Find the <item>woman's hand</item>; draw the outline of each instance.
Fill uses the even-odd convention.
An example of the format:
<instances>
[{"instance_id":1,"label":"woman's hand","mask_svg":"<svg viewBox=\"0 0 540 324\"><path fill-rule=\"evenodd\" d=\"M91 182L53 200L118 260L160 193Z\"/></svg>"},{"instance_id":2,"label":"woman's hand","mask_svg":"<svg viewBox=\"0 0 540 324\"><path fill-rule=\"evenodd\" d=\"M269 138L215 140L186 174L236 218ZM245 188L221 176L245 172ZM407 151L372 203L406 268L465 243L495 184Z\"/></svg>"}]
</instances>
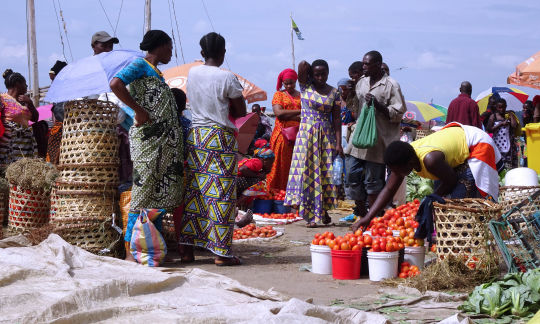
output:
<instances>
[{"instance_id":1,"label":"woman's hand","mask_svg":"<svg viewBox=\"0 0 540 324\"><path fill-rule=\"evenodd\" d=\"M143 109L141 109L141 110L135 113L135 118L134 116L135 122L135 126L138 127L150 122L151 120L149 115L147 111Z\"/></svg>"},{"instance_id":2,"label":"woman's hand","mask_svg":"<svg viewBox=\"0 0 540 324\"><path fill-rule=\"evenodd\" d=\"M336 152L339 156L344 157L344 153L342 145L340 144L341 145L337 145L336 148Z\"/></svg>"},{"instance_id":3,"label":"woman's hand","mask_svg":"<svg viewBox=\"0 0 540 324\"><path fill-rule=\"evenodd\" d=\"M33 103L29 96L25 95L20 95L17 97L17 101L18 101L26 106L34 105L33 104Z\"/></svg>"}]
</instances>

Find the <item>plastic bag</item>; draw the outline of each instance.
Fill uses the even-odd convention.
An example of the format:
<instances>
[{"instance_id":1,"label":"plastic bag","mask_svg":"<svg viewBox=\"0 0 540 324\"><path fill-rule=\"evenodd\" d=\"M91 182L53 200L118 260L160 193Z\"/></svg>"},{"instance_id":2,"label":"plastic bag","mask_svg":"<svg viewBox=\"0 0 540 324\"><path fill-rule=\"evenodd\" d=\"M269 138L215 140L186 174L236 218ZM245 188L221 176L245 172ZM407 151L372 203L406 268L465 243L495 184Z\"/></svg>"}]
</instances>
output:
<instances>
[{"instance_id":1,"label":"plastic bag","mask_svg":"<svg viewBox=\"0 0 540 324\"><path fill-rule=\"evenodd\" d=\"M352 138L352 143L355 147L360 148L369 148L374 146L377 142L377 132L375 116L375 109L372 104L368 105L364 105L358 117L354 132Z\"/></svg>"},{"instance_id":2,"label":"plastic bag","mask_svg":"<svg viewBox=\"0 0 540 324\"><path fill-rule=\"evenodd\" d=\"M163 209L142 209L140 214L133 228L133 232L130 243L130 251L137 262L152 267L157 267L164 259L167 252L165 241L153 223L157 219L162 216L167 212Z\"/></svg>"}]
</instances>

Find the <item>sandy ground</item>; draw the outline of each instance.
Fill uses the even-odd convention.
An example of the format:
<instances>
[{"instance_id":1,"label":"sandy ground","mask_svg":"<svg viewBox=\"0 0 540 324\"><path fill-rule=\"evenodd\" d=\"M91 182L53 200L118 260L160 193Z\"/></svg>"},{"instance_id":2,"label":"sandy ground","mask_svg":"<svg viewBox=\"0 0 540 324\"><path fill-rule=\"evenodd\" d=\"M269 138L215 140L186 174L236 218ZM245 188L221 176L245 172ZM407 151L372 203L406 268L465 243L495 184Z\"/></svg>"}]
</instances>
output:
<instances>
[{"instance_id":1,"label":"sandy ground","mask_svg":"<svg viewBox=\"0 0 540 324\"><path fill-rule=\"evenodd\" d=\"M234 278L243 284L264 290L272 289L293 297L323 305L338 305L366 310L372 306L387 302L407 296L395 289L391 289L370 281L368 277L357 280L334 280L331 275L321 275L302 270L304 266L312 264L309 246L316 232L332 231L337 235L344 235L349 229L347 224L339 224L338 219L349 213L342 211L334 211L331 215L336 226L330 227L311 229L305 227L305 222L301 221L292 224L276 226L284 229L284 235L271 241L260 243L238 243L234 245L234 253L242 258L244 265L231 267L218 267L213 264L213 255L203 250L196 250L196 262L189 264L182 264L177 260L178 256L175 251L171 253L174 263L164 265L171 267L195 267ZM402 323L422 323L438 321L457 313L456 309L432 309L419 312L402 307L380 310L391 322Z\"/></svg>"}]
</instances>

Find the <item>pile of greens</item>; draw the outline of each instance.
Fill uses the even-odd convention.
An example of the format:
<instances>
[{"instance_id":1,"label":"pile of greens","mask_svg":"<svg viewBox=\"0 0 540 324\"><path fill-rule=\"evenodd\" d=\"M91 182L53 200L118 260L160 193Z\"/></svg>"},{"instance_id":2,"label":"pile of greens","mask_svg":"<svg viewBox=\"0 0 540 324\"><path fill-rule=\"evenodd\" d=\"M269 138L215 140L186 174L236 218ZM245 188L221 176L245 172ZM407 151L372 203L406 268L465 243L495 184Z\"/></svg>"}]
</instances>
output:
<instances>
[{"instance_id":1,"label":"pile of greens","mask_svg":"<svg viewBox=\"0 0 540 324\"><path fill-rule=\"evenodd\" d=\"M419 199L420 201L426 196L433 192L433 184L431 180L423 178L419 176L414 172L413 172L406 177L406 201L412 201L415 199Z\"/></svg>"},{"instance_id":2,"label":"pile of greens","mask_svg":"<svg viewBox=\"0 0 540 324\"><path fill-rule=\"evenodd\" d=\"M501 280L484 284L477 286L464 303L458 309L468 312L479 314L486 314L494 318L497 318L503 315L512 315L520 317L530 316L540 309L540 268L528 271L525 273L514 273L508 274Z\"/></svg>"}]
</instances>

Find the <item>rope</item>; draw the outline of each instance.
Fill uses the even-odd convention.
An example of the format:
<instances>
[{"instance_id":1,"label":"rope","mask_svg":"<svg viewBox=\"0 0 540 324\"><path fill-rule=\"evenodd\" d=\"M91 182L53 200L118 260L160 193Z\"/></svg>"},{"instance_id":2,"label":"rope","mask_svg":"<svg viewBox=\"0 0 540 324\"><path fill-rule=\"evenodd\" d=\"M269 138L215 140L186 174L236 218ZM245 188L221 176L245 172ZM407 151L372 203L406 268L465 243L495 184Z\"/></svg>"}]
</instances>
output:
<instances>
[{"instance_id":1,"label":"rope","mask_svg":"<svg viewBox=\"0 0 540 324\"><path fill-rule=\"evenodd\" d=\"M171 0L168 0L169 12L169 16L170 20L172 37L174 46L174 53L175 57L176 65L178 65L178 62L177 49L175 35L173 27L173 22L171 8Z\"/></svg>"},{"instance_id":2,"label":"rope","mask_svg":"<svg viewBox=\"0 0 540 324\"><path fill-rule=\"evenodd\" d=\"M116 33L118 26L121 14L123 6L123 4L124 0L121 0L120 8L119 10L117 19L116 24L114 30L114 34L116 37Z\"/></svg>"},{"instance_id":3,"label":"rope","mask_svg":"<svg viewBox=\"0 0 540 324\"><path fill-rule=\"evenodd\" d=\"M115 30L111 22L103 5L101 0L98 0L99 3L109 24L114 33L114 36L116 36Z\"/></svg>"},{"instance_id":4,"label":"rope","mask_svg":"<svg viewBox=\"0 0 540 324\"><path fill-rule=\"evenodd\" d=\"M66 36L66 40L68 45L68 47L70 54L71 59L73 62L73 56L72 52L68 35L67 30L67 26L63 16L63 12L61 8L60 0L56 0L58 1L58 6L60 15L63 25L64 32Z\"/></svg>"},{"instance_id":5,"label":"rope","mask_svg":"<svg viewBox=\"0 0 540 324\"><path fill-rule=\"evenodd\" d=\"M65 45L63 39L60 21L58 14L58 9L57 11L55 0L52 0L55 13L57 21L58 30L62 47L62 53L65 60L68 61L65 54Z\"/></svg>"},{"instance_id":6,"label":"rope","mask_svg":"<svg viewBox=\"0 0 540 324\"><path fill-rule=\"evenodd\" d=\"M186 62L184 56L183 49L181 41L180 30L179 32L178 22L175 9L175 0L171 0L173 8L173 12L175 20L177 33L178 37L178 40L180 48L182 58L184 65Z\"/></svg>"},{"instance_id":7,"label":"rope","mask_svg":"<svg viewBox=\"0 0 540 324\"><path fill-rule=\"evenodd\" d=\"M210 16L204 0L201 0L201 2L203 6L208 19L209 19L210 24L212 28L213 32L215 32L215 29L212 20ZM225 57L225 62L229 70L231 70L231 69L228 62L227 57Z\"/></svg>"}]
</instances>

